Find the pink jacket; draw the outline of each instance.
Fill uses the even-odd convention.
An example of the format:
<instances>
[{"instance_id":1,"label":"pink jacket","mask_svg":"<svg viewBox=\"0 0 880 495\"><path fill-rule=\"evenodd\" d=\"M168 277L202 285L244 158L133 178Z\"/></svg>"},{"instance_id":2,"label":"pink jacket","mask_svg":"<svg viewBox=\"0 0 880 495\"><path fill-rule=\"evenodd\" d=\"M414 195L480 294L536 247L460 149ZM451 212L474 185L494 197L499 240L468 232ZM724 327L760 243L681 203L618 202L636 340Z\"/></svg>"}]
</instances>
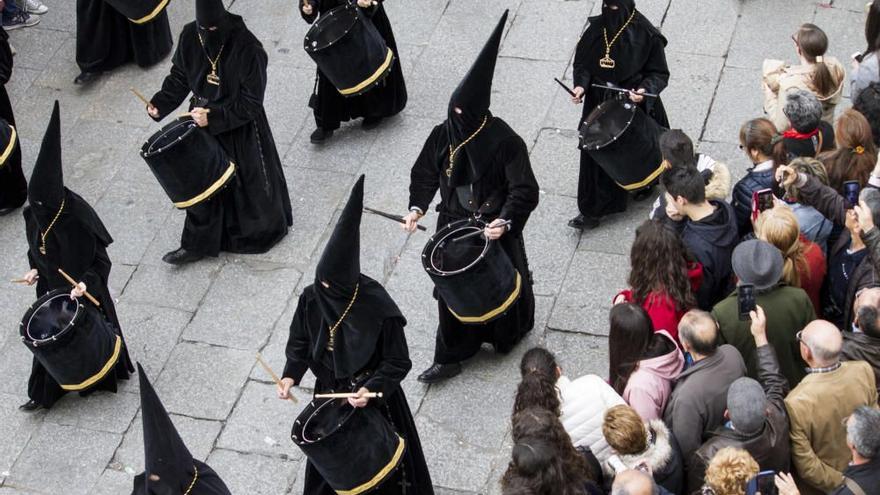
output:
<instances>
[{"instance_id":1,"label":"pink jacket","mask_svg":"<svg viewBox=\"0 0 880 495\"><path fill-rule=\"evenodd\" d=\"M675 344L675 350L667 354L653 358L640 361L637 369L631 375L624 391L623 398L631 407L637 411L644 421L649 421L655 419L662 419L664 409L672 390L672 384L684 368L684 357L678 345L668 332L659 329L656 333L665 337Z\"/></svg>"}]
</instances>

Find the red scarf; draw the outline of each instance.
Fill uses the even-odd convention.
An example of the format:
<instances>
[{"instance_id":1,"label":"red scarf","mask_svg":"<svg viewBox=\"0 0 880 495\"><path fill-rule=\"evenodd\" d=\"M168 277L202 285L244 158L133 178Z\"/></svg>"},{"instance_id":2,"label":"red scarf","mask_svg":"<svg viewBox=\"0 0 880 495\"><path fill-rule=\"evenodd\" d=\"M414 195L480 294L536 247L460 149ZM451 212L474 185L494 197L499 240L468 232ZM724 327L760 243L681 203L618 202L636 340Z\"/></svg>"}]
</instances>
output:
<instances>
[{"instance_id":1,"label":"red scarf","mask_svg":"<svg viewBox=\"0 0 880 495\"><path fill-rule=\"evenodd\" d=\"M812 131L808 133L801 133L797 131L793 128L784 131L783 136L784 138L789 139L805 140L810 139L818 135L819 131L818 127Z\"/></svg>"}]
</instances>

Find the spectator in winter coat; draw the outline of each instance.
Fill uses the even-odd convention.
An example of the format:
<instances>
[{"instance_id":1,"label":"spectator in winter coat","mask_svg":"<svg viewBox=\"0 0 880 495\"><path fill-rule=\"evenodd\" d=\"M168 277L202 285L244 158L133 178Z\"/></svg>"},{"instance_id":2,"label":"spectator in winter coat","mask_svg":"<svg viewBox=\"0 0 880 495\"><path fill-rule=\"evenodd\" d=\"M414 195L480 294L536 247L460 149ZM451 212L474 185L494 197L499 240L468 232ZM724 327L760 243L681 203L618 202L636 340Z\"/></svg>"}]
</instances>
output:
<instances>
[{"instance_id":1,"label":"spectator in winter coat","mask_svg":"<svg viewBox=\"0 0 880 495\"><path fill-rule=\"evenodd\" d=\"M818 158L824 163L829 179L829 185L839 193L844 194L843 183L849 181L857 181L861 187L865 187L871 174L877 163L877 149L874 144L870 124L862 114L852 109L847 109L838 119L835 126L836 146L835 150L821 154Z\"/></svg>"},{"instance_id":2,"label":"spectator in winter coat","mask_svg":"<svg viewBox=\"0 0 880 495\"><path fill-rule=\"evenodd\" d=\"M763 310L759 305L751 316L751 332L757 347L758 381L744 377L737 380L730 386L727 395L727 408L725 416L730 422L711 432L709 438L695 453L688 474L690 486L698 486L705 475L705 468L718 451L725 447L734 447L746 450L758 463L762 471L788 472L790 468L789 427L784 403L784 399L789 390L787 381L781 373L774 349L768 342L766 328L767 321Z\"/></svg>"},{"instance_id":3,"label":"spectator in winter coat","mask_svg":"<svg viewBox=\"0 0 880 495\"><path fill-rule=\"evenodd\" d=\"M732 287L732 273L730 258L738 239L736 220L733 209L724 201L707 200L705 194L705 185L699 172L694 167L673 167L662 174L661 181L666 191L665 195L667 202L666 213L671 222L680 233L684 245L702 267L703 271L703 280L697 292L697 307L707 310L728 294Z\"/></svg>"},{"instance_id":4,"label":"spectator in winter coat","mask_svg":"<svg viewBox=\"0 0 880 495\"><path fill-rule=\"evenodd\" d=\"M862 114L868 121L871 128L875 146L880 147L880 82L872 82L863 90L858 93L858 95L853 97L853 104L852 108Z\"/></svg>"},{"instance_id":5,"label":"spectator in winter coat","mask_svg":"<svg viewBox=\"0 0 880 495\"><path fill-rule=\"evenodd\" d=\"M654 332L649 318L644 309L633 304L623 303L613 306L610 315L609 348L609 382L630 406L640 414L644 421L661 418L672 389L672 385L683 369L684 359L680 349L673 338L664 330Z\"/></svg>"},{"instance_id":6,"label":"spectator in winter coat","mask_svg":"<svg viewBox=\"0 0 880 495\"><path fill-rule=\"evenodd\" d=\"M880 0L875 0L867 5L867 18L865 26L865 36L867 47L853 62L850 83L850 97L853 102L859 97L860 93L872 83L880 81L880 59L878 59L878 49L880 49Z\"/></svg>"},{"instance_id":7,"label":"spectator in winter coat","mask_svg":"<svg viewBox=\"0 0 880 495\"><path fill-rule=\"evenodd\" d=\"M866 495L875 495L880 494L880 411L874 407L860 406L847 418L846 431L846 442L852 454L852 460L843 472L844 484L835 490L831 495L859 495L855 485Z\"/></svg>"},{"instance_id":8,"label":"spectator in winter coat","mask_svg":"<svg viewBox=\"0 0 880 495\"><path fill-rule=\"evenodd\" d=\"M739 237L741 238L752 232L752 206L754 193L766 189L776 190L774 172L779 166L784 165L788 162L788 154L784 138L769 119L760 118L748 121L740 128L740 147L746 154L753 165L744 177L734 185L732 195L732 205L735 211Z\"/></svg>"},{"instance_id":9,"label":"spectator in winter coat","mask_svg":"<svg viewBox=\"0 0 880 495\"><path fill-rule=\"evenodd\" d=\"M843 331L842 361L865 361L873 368L875 375L875 380L878 386L878 393L880 393L880 287L870 287L862 290L856 295L853 314L855 314L852 331Z\"/></svg>"},{"instance_id":10,"label":"spectator in winter coat","mask_svg":"<svg viewBox=\"0 0 880 495\"><path fill-rule=\"evenodd\" d=\"M813 93L802 89L794 89L786 94L786 102L783 110L791 125L783 133L784 140L790 159L801 157L816 158L821 152L834 150L835 146L834 126L822 119L822 108L821 104Z\"/></svg>"},{"instance_id":11,"label":"spectator in winter coat","mask_svg":"<svg viewBox=\"0 0 880 495\"><path fill-rule=\"evenodd\" d=\"M785 189L784 201L792 210L797 218L798 224L801 232L806 239L819 245L823 253L827 256L829 237L832 233L834 224L813 207L802 203L796 183ZM795 171L815 178L823 185L827 186L829 183L827 173L821 161L810 158L796 158L788 166Z\"/></svg>"}]
</instances>

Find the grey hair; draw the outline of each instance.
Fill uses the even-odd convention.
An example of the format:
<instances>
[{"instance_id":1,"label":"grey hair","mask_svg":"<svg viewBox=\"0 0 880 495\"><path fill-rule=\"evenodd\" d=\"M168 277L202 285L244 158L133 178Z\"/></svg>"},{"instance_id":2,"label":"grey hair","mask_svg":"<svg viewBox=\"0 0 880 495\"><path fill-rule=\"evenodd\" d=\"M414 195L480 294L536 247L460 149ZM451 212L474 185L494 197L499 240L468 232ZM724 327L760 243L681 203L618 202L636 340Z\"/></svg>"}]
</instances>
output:
<instances>
[{"instance_id":1,"label":"grey hair","mask_svg":"<svg viewBox=\"0 0 880 495\"><path fill-rule=\"evenodd\" d=\"M823 109L821 104L814 94L803 89L796 89L789 91L786 95L786 100L783 110L784 115L788 118L793 128L797 131L802 133L811 132L817 128L821 120Z\"/></svg>"},{"instance_id":2,"label":"grey hair","mask_svg":"<svg viewBox=\"0 0 880 495\"><path fill-rule=\"evenodd\" d=\"M860 196L860 200L865 201L875 221L880 221L880 197L880 190L872 187L867 187L862 189Z\"/></svg>"},{"instance_id":3,"label":"grey hair","mask_svg":"<svg viewBox=\"0 0 880 495\"><path fill-rule=\"evenodd\" d=\"M860 456L870 460L877 459L880 452L880 410L875 409L867 406L861 406L856 408L847 424L847 440L853 447Z\"/></svg>"}]
</instances>

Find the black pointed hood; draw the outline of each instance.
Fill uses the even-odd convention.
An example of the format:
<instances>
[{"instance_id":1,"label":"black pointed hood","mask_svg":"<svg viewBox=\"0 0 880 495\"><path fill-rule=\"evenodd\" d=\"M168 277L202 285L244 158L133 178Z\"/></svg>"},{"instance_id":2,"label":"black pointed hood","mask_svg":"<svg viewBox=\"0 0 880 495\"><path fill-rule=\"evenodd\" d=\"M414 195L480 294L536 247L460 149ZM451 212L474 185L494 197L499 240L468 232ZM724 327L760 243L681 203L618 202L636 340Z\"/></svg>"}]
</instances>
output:
<instances>
[{"instance_id":1,"label":"black pointed hood","mask_svg":"<svg viewBox=\"0 0 880 495\"><path fill-rule=\"evenodd\" d=\"M196 18L197 24L201 27L215 27L222 23L226 18L228 14L222 0L196 0Z\"/></svg>"},{"instance_id":2,"label":"black pointed hood","mask_svg":"<svg viewBox=\"0 0 880 495\"><path fill-rule=\"evenodd\" d=\"M28 196L30 204L41 213L54 214L60 207L65 194L62 166L60 120L59 103L56 99L53 111L31 177L28 188Z\"/></svg>"},{"instance_id":3,"label":"black pointed hood","mask_svg":"<svg viewBox=\"0 0 880 495\"><path fill-rule=\"evenodd\" d=\"M490 130L494 120L490 112L492 87L498 54L509 11L505 11L470 69L451 96L448 107L448 115L446 123L449 140L453 149L466 142L456 153L449 181L452 187L475 183L490 165L497 139L493 139Z\"/></svg>"},{"instance_id":4,"label":"black pointed hood","mask_svg":"<svg viewBox=\"0 0 880 495\"><path fill-rule=\"evenodd\" d=\"M349 289L353 289L360 276L360 227L363 209L364 175L361 175L351 191L348 201L341 213L334 230L317 265L316 274L316 283L327 282L332 286Z\"/></svg>"},{"instance_id":5,"label":"black pointed hood","mask_svg":"<svg viewBox=\"0 0 880 495\"><path fill-rule=\"evenodd\" d=\"M5 120L0 117L0 169L2 169L6 162L13 153L18 145L18 142L16 129Z\"/></svg>"},{"instance_id":6,"label":"black pointed hood","mask_svg":"<svg viewBox=\"0 0 880 495\"><path fill-rule=\"evenodd\" d=\"M191 484L195 475L193 458L177 431L168 414L140 364L137 364L139 378L145 454L145 471L146 493L183 493ZM158 476L159 480L150 480L152 474Z\"/></svg>"}]
</instances>

